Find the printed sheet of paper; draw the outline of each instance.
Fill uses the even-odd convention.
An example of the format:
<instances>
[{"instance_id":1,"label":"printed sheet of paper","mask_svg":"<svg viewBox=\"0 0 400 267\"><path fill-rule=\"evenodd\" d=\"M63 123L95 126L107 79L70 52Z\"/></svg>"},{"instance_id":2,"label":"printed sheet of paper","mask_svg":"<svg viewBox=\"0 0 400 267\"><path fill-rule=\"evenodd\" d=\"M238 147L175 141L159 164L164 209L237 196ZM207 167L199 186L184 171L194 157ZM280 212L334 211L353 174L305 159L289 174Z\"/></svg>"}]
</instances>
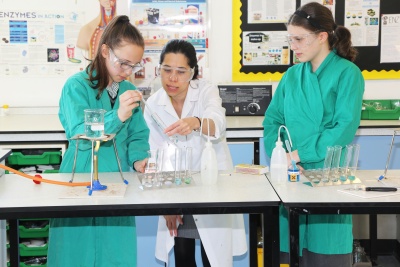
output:
<instances>
[{"instance_id":1,"label":"printed sheet of paper","mask_svg":"<svg viewBox=\"0 0 400 267\"><path fill-rule=\"evenodd\" d=\"M377 46L379 42L379 24L380 4L380 0L372 0L368 1L358 0L345 0L345 15L344 19L345 21L344 26L350 30L352 37L352 42L354 46Z\"/></svg>"},{"instance_id":2,"label":"printed sheet of paper","mask_svg":"<svg viewBox=\"0 0 400 267\"><path fill-rule=\"evenodd\" d=\"M355 190L351 187L346 187L348 188L343 188L338 190L339 192L351 195L358 197L365 198L371 198L386 197L390 196L399 195L400 193L400 191L390 192L383 192L369 191L359 190Z\"/></svg>"},{"instance_id":3,"label":"printed sheet of paper","mask_svg":"<svg viewBox=\"0 0 400 267\"><path fill-rule=\"evenodd\" d=\"M385 63L400 62L400 14L393 14L389 15L382 15L382 23L381 44L381 63Z\"/></svg>"}]
</instances>

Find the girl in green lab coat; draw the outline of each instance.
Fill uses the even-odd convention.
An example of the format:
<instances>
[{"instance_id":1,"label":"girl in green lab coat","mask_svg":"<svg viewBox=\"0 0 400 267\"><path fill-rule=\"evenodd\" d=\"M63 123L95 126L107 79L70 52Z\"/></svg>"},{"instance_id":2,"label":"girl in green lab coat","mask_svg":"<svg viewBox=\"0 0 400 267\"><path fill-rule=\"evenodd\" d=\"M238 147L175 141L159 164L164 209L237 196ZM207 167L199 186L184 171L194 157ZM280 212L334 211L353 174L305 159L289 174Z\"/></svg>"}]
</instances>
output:
<instances>
[{"instance_id":1,"label":"girl in green lab coat","mask_svg":"<svg viewBox=\"0 0 400 267\"><path fill-rule=\"evenodd\" d=\"M350 31L344 27L336 24L329 9L321 4L313 2L301 6L289 19L287 28L288 32L287 39L289 44L297 59L301 62L289 68L280 81L272 100L265 114L265 118L263 122L264 130L264 142L267 153L270 157L276 141L279 125L286 125L290 133L293 143L293 156L301 168L308 169L322 168L327 146L339 145L344 146L352 142L360 121L361 108L364 89L364 82L360 69L351 62L355 59L356 51L352 46ZM352 215L309 215L300 217L300 252L302 256L301 266L348 267L352 266ZM288 228L287 211L281 206L280 229L280 243L282 252L288 252ZM281 263L288 263L288 254L282 253Z\"/></svg>"},{"instance_id":2,"label":"girl in green lab coat","mask_svg":"<svg viewBox=\"0 0 400 267\"><path fill-rule=\"evenodd\" d=\"M75 150L75 141L69 139L77 134L84 134L84 109L105 109L105 133L116 133L115 139L121 164L122 171L127 172L132 168L139 172L143 172L147 156L149 131L139 105L141 95L130 82L126 81L128 77L142 68L141 62L144 51L144 41L142 35L129 21L128 16L117 16L108 25L103 32L95 58L91 62L85 70L74 75L68 79L63 88L60 101L59 118L65 130L69 143L60 168L60 172L72 172ZM66 267L77 266L136 266L136 257L137 249L136 238L135 217L102 217L68 218L52 219L50 225L48 259L48 266ZM103 142L98 152L98 172L118 172L119 169L112 142ZM91 141L79 140L79 151L76 166L76 172L91 172Z\"/></svg>"}]
</instances>

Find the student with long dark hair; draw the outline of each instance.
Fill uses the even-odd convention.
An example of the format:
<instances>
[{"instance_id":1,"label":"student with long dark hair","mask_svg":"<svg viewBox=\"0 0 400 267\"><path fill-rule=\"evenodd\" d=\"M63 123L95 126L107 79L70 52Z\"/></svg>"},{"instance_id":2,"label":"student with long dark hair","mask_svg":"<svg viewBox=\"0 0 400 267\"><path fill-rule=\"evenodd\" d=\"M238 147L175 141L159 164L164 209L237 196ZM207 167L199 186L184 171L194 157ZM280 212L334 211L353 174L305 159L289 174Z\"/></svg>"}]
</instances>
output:
<instances>
[{"instance_id":1,"label":"student with long dark hair","mask_svg":"<svg viewBox=\"0 0 400 267\"><path fill-rule=\"evenodd\" d=\"M358 52L352 47L350 30L335 23L331 12L327 7L315 2L311 2L300 7L289 19L287 29L288 33L287 40L296 58L301 62L289 68L280 81L272 100L266 112L263 124L264 128L264 141L266 152L270 156L276 141L278 129L282 124L288 128L293 144L293 157L300 168L309 169L322 168L327 146L339 145L343 147L352 142L359 125L364 87L364 80L360 70L353 62ZM352 215L310 215L300 217L300 252L302 256L301 266L352 267ZM282 254L281 263L288 263L289 238L288 233L288 215L286 210L281 206L280 227L280 242Z\"/></svg>"}]
</instances>

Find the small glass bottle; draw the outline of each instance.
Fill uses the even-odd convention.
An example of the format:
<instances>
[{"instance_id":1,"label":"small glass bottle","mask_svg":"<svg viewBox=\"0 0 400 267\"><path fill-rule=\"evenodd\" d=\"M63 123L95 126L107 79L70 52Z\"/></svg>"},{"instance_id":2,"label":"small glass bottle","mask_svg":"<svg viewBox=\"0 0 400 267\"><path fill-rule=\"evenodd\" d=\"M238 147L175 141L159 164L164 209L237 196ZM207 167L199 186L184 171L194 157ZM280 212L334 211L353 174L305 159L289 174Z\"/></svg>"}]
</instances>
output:
<instances>
[{"instance_id":1,"label":"small glass bottle","mask_svg":"<svg viewBox=\"0 0 400 267\"><path fill-rule=\"evenodd\" d=\"M366 254L363 247L359 246L356 246L353 253L353 265L354 263L363 262L368 262L368 260L366 256Z\"/></svg>"}]
</instances>

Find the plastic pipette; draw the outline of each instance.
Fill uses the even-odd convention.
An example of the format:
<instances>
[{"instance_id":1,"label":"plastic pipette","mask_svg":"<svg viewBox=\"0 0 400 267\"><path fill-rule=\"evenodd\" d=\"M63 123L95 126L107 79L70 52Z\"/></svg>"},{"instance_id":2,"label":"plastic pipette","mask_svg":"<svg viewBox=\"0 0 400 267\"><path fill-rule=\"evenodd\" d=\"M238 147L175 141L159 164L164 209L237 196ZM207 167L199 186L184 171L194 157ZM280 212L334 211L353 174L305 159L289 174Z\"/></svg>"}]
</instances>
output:
<instances>
[{"instance_id":1,"label":"plastic pipette","mask_svg":"<svg viewBox=\"0 0 400 267\"><path fill-rule=\"evenodd\" d=\"M169 136L164 132L167 127L166 125L156 113L152 111L150 107L145 100L143 96L142 96L141 100L150 114L152 118L156 123L161 130L164 135L167 139L170 144L172 142L173 145L176 145L177 141L178 141L177 136Z\"/></svg>"},{"instance_id":2,"label":"plastic pipette","mask_svg":"<svg viewBox=\"0 0 400 267\"><path fill-rule=\"evenodd\" d=\"M288 150L291 161L292 166L294 170L297 170L297 168L295 160L293 158L292 154L291 147L288 140L285 140L285 144L287 149Z\"/></svg>"}]
</instances>

